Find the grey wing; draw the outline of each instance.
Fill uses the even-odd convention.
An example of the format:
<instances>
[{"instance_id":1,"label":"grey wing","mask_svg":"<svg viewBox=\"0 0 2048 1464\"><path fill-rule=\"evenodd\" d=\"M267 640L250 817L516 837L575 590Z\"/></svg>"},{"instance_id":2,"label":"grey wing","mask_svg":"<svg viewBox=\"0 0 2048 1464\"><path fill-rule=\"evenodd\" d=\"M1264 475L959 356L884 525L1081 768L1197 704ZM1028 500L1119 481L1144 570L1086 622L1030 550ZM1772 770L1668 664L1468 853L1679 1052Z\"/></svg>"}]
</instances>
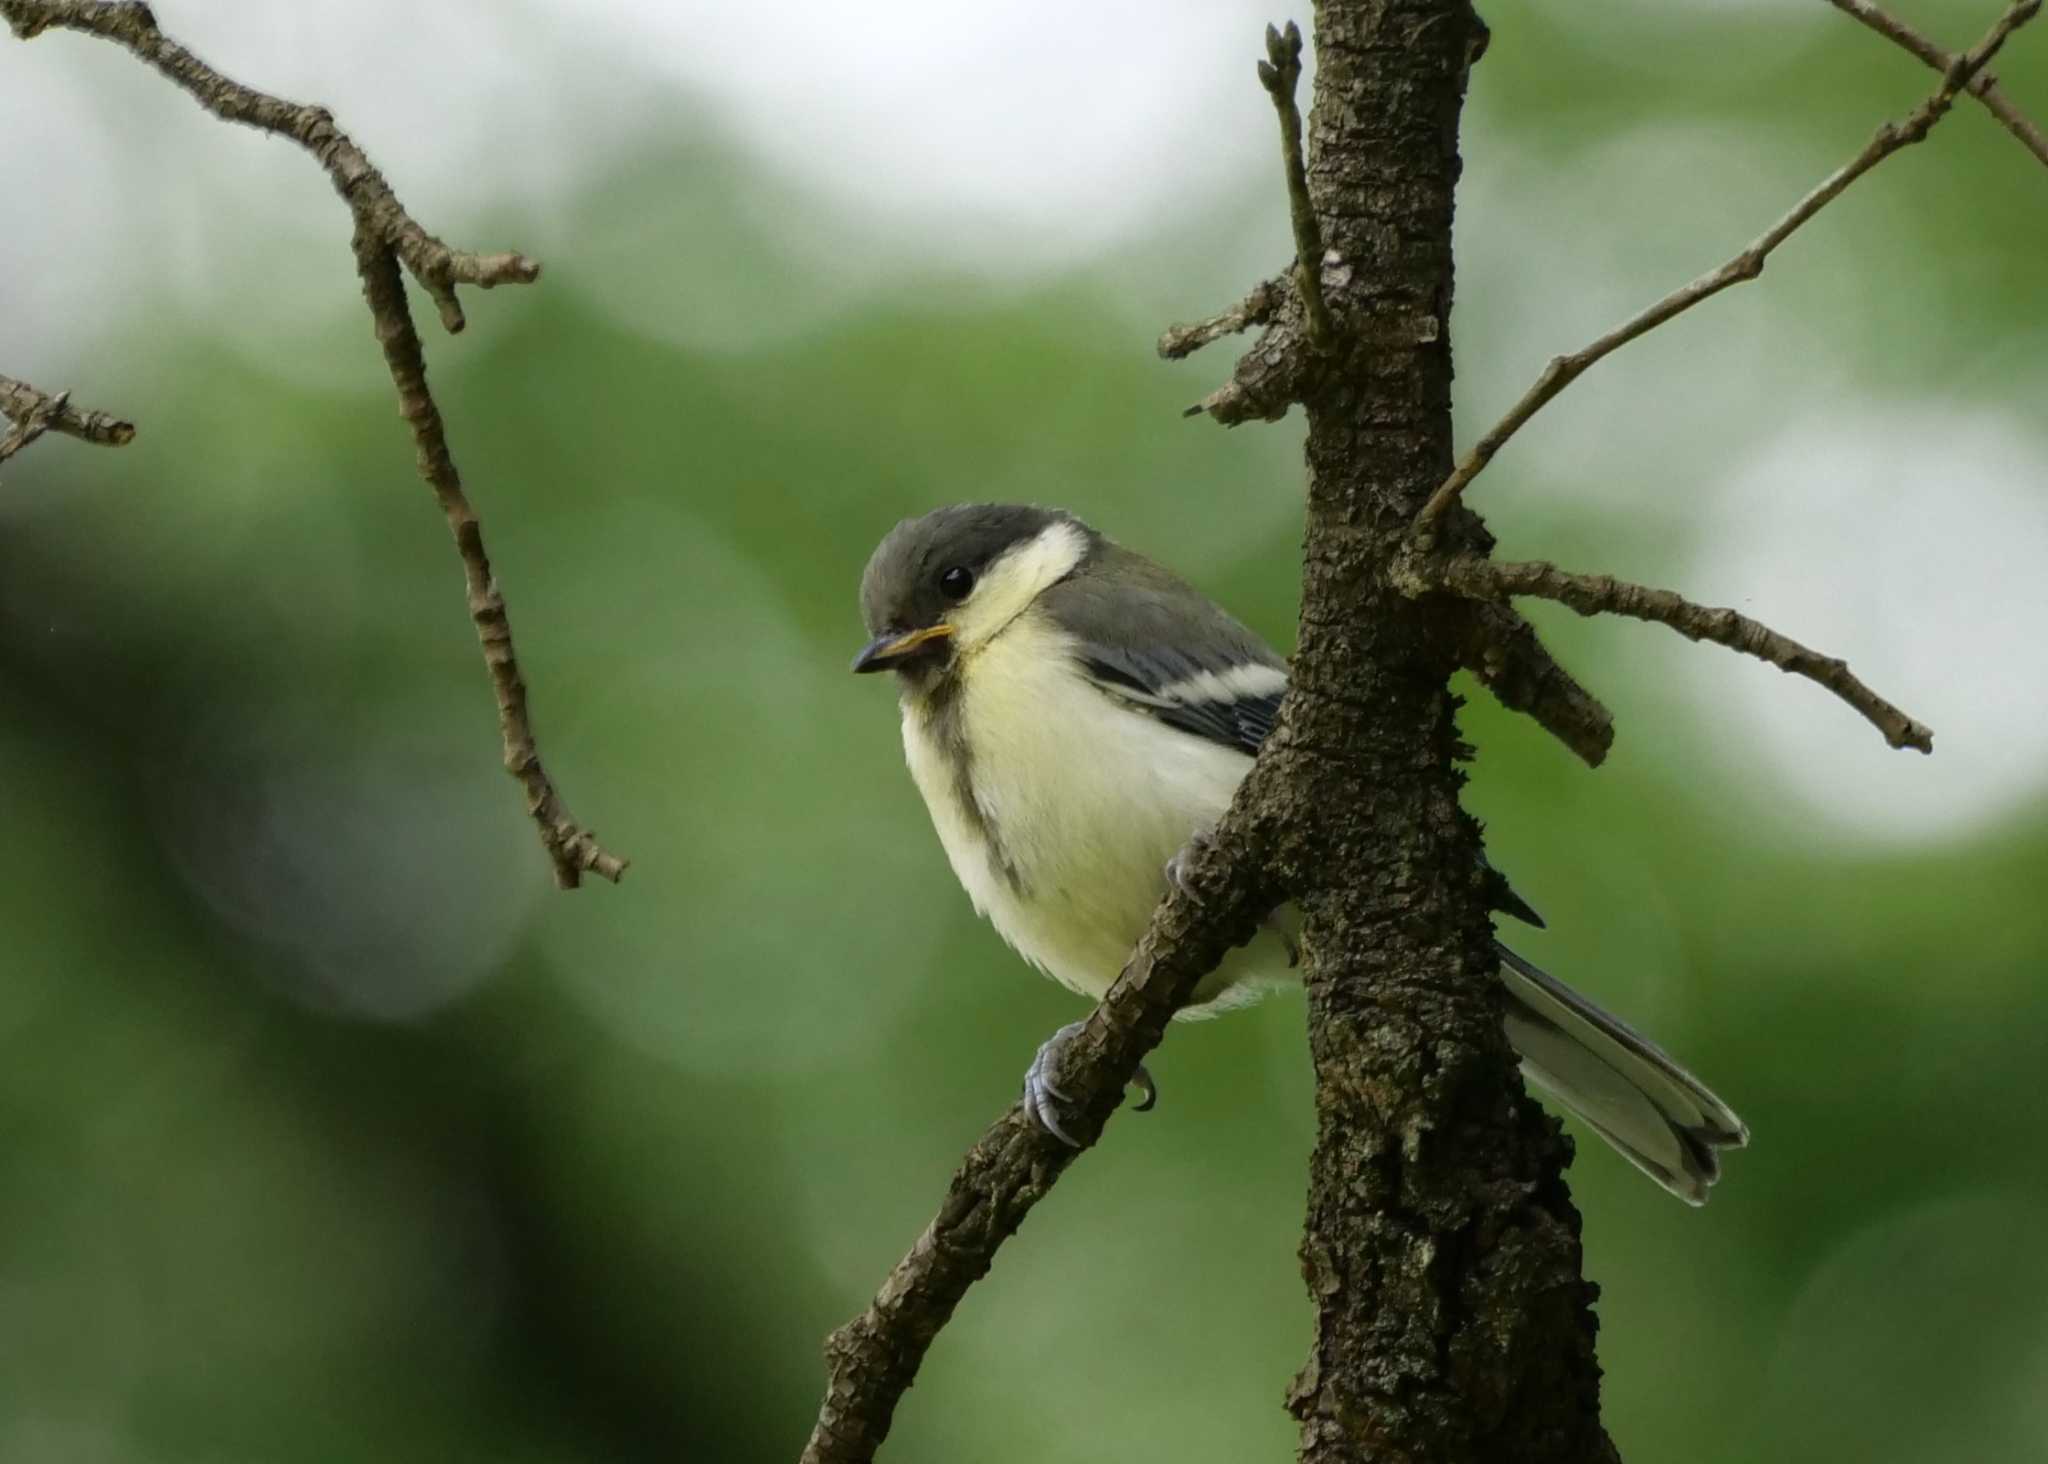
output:
<instances>
[{"instance_id":1,"label":"grey wing","mask_svg":"<svg viewBox=\"0 0 2048 1464\"><path fill-rule=\"evenodd\" d=\"M1173 728L1253 756L1271 732L1287 687L1287 663L1258 636L1176 575L1106 540L1080 571L1044 592L1051 613L1074 640L1082 668L1105 693ZM1496 909L1540 928L1546 922L1496 874L1492 899Z\"/></svg>"},{"instance_id":2,"label":"grey wing","mask_svg":"<svg viewBox=\"0 0 2048 1464\"><path fill-rule=\"evenodd\" d=\"M1091 647L1084 649L1083 664L1092 679L1106 691L1172 727L1254 756L1272 729L1286 685L1284 673L1278 673L1277 683L1251 678L1231 667L1220 670L1192 665L1169 656L1152 657L1112 648Z\"/></svg>"},{"instance_id":3,"label":"grey wing","mask_svg":"<svg viewBox=\"0 0 2048 1464\"><path fill-rule=\"evenodd\" d=\"M1286 662L1256 635L1200 593L1160 567L1107 542L1083 569L1046 592L1047 607L1074 642L1081 668L1105 693L1177 729L1252 756L1271 732L1287 683Z\"/></svg>"}]
</instances>

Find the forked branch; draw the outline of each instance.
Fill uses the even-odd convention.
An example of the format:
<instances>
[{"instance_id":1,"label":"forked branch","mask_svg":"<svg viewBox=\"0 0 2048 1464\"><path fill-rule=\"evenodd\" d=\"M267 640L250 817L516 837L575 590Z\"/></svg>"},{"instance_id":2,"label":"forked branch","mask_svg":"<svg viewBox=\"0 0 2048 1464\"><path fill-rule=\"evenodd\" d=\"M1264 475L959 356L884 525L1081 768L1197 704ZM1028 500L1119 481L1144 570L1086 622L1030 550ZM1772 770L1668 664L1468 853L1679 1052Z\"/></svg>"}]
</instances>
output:
<instances>
[{"instance_id":1,"label":"forked branch","mask_svg":"<svg viewBox=\"0 0 2048 1464\"><path fill-rule=\"evenodd\" d=\"M1508 562L1461 554L1404 571L1404 588L1413 593L1443 588L1475 600L1505 603L1512 597L1531 596L1557 601L1584 616L1616 614L1662 624L1695 641L1709 641L1745 653L1819 684L1846 702L1881 732L1890 746L1932 752L1932 731L1871 690L1840 659L1824 655L1733 609L1701 606L1667 590L1652 588L1602 575L1571 573L1542 561Z\"/></svg>"},{"instance_id":2,"label":"forked branch","mask_svg":"<svg viewBox=\"0 0 2048 1464\"><path fill-rule=\"evenodd\" d=\"M479 253L454 249L426 231L407 213L382 175L323 107L288 102L232 81L161 32L149 5L105 0L0 0L0 8L19 38L29 40L51 28L72 29L116 42L155 68L215 116L295 141L315 155L361 226L393 250L436 303L443 323L453 333L466 324L455 286L531 283L539 274L539 263L517 252Z\"/></svg>"},{"instance_id":3,"label":"forked branch","mask_svg":"<svg viewBox=\"0 0 2048 1464\"><path fill-rule=\"evenodd\" d=\"M517 252L480 253L454 249L426 231L408 214L385 179L324 108L281 100L227 78L162 33L148 4L107 0L0 0L0 13L24 41L53 28L75 30L117 43L154 67L213 115L298 142L320 162L355 219L355 256L378 339L417 449L419 470L445 513L463 566L470 610L497 702L505 766L522 788L559 886L573 889L586 871L617 881L627 865L572 819L539 759L506 610L483 544L480 526L463 490L426 377L423 355L398 270L401 263L436 303L443 326L455 333L466 324L456 287L533 282L539 275L539 263ZM64 431L62 414L49 423Z\"/></svg>"},{"instance_id":4,"label":"forked branch","mask_svg":"<svg viewBox=\"0 0 2048 1464\"><path fill-rule=\"evenodd\" d=\"M1986 66L2013 31L2037 15L2043 0L2014 0L1975 47L1951 59L1935 92L1903 119L1881 125L1862 151L1813 189L1765 233L1724 264L1670 294L1576 352L1553 358L1527 391L1457 464L1418 514L1413 530L1418 545L1430 547L1435 524L1513 435L1543 407L1593 365L1616 350L1729 287L1759 277L1770 254L1853 183L1892 154L1923 139L1951 108L1956 97Z\"/></svg>"},{"instance_id":5,"label":"forked branch","mask_svg":"<svg viewBox=\"0 0 2048 1464\"><path fill-rule=\"evenodd\" d=\"M1829 0L1838 9L1894 42L1931 68L1945 74L1958 59L1911 26L1868 0ZM2048 135L2013 103L1988 71L1981 71L1972 76L1963 90L1974 98L2044 165L2048 165Z\"/></svg>"}]
</instances>

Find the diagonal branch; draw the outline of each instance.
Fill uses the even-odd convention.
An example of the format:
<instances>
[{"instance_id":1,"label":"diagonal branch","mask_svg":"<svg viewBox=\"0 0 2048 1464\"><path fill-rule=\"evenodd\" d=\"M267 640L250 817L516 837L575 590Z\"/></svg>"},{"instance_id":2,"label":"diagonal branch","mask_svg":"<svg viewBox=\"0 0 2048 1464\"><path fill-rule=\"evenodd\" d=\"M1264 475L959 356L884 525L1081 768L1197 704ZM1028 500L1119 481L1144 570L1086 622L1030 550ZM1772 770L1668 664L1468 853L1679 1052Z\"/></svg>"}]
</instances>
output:
<instances>
[{"instance_id":1,"label":"diagonal branch","mask_svg":"<svg viewBox=\"0 0 2048 1464\"><path fill-rule=\"evenodd\" d=\"M1501 562L1461 554L1406 573L1403 588L1413 594L1428 589L1446 589L1475 600L1505 603L1510 597L1529 596L1554 600L1585 616L1616 614L1667 625L1693 641L1711 641L1755 657L1821 685L1851 706L1882 733L1890 746L1932 752L1932 731L1880 696L1853 675L1843 660L1823 655L1734 610L1702 606L1669 591L1642 586L1603 575L1570 573L1543 561Z\"/></svg>"},{"instance_id":2,"label":"diagonal branch","mask_svg":"<svg viewBox=\"0 0 2048 1464\"><path fill-rule=\"evenodd\" d=\"M0 444L0 462L9 459L43 434L52 431L95 444L120 446L129 443L135 435L135 425L103 412L71 407L68 390L49 395L24 382L0 375L0 414L15 424Z\"/></svg>"},{"instance_id":3,"label":"diagonal branch","mask_svg":"<svg viewBox=\"0 0 2048 1464\"><path fill-rule=\"evenodd\" d=\"M468 605L497 701L505 767L520 783L561 887L573 889L588 870L616 883L625 869L625 861L601 848L594 835L575 824L542 765L528 715L525 685L516 659L507 612L483 544L480 523L467 498L447 443L442 418L428 388L422 344L414 327L394 253L379 239L359 231L355 240L357 266L378 339L398 395L400 409L414 436L419 469L442 508L464 567Z\"/></svg>"},{"instance_id":4,"label":"diagonal branch","mask_svg":"<svg viewBox=\"0 0 2048 1464\"><path fill-rule=\"evenodd\" d=\"M378 170L323 108L284 101L226 78L160 31L150 7L138 0L0 0L0 12L24 41L54 27L76 30L120 44L161 72L215 116L297 141L320 162L355 219L354 249L363 289L405 419L413 432L419 469L447 518L464 570L470 611L497 702L505 768L520 784L560 887L575 888L586 871L617 882L627 865L573 821L539 758L505 605L484 549L480 527L447 446L444 424L427 385L423 355L398 268L401 263L436 302L443 325L453 333L465 325L455 287L533 282L539 264L517 252L481 253L452 249L412 220ZM106 418L94 424L103 432L127 427Z\"/></svg>"},{"instance_id":5,"label":"diagonal branch","mask_svg":"<svg viewBox=\"0 0 2048 1464\"><path fill-rule=\"evenodd\" d=\"M466 324L454 287L467 284L486 289L504 283L531 283L540 274L538 262L515 252L479 253L453 249L421 227L404 209L386 180L324 108L288 102L228 79L160 31L148 5L107 0L0 0L0 12L25 41L52 27L80 31L115 42L153 66L215 116L298 142L318 159L362 228L392 249L436 303L445 328L455 333Z\"/></svg>"},{"instance_id":6,"label":"diagonal branch","mask_svg":"<svg viewBox=\"0 0 2048 1464\"><path fill-rule=\"evenodd\" d=\"M1308 184L1302 144L1302 125L1294 94L1301 74L1302 34L1291 19L1283 32L1268 24L1265 37L1269 60L1258 63L1258 77L1274 103L1280 127L1291 223L1296 245L1295 282L1304 303L1309 344L1317 351L1329 351L1335 333L1319 279L1324 253L1320 230Z\"/></svg>"},{"instance_id":7,"label":"diagonal branch","mask_svg":"<svg viewBox=\"0 0 2048 1464\"><path fill-rule=\"evenodd\" d=\"M1047 1134L1016 1105L995 1122L967 1153L936 1215L886 1280L869 1307L826 1339L828 1383L816 1425L799 1464L868 1464L890 1429L895 1407L915 1378L924 1356L970 1286L987 1273L998 1250L1081 1151ZM1263 859L1251 851L1252 820L1266 786L1256 767L1211 838L1198 843L1182 874L1188 892L1170 891L1118 979L1067 1050L1055 1078L1078 1122L1071 1130L1083 1147L1093 1145L1147 1052L1160 1042L1168 1021L1230 948L1250 938L1275 901Z\"/></svg>"},{"instance_id":8,"label":"diagonal branch","mask_svg":"<svg viewBox=\"0 0 2048 1464\"><path fill-rule=\"evenodd\" d=\"M1829 0L1836 8L1895 43L1936 71L1946 73L1958 60L1916 29L1868 0ZM1981 103L2022 145L2044 164L2048 164L2048 136L2012 102L1987 70L1972 76L1963 90Z\"/></svg>"},{"instance_id":9,"label":"diagonal branch","mask_svg":"<svg viewBox=\"0 0 2048 1464\"><path fill-rule=\"evenodd\" d=\"M1475 601L1462 621L1456 657L1509 710L1525 713L1592 768L1600 765L1611 748L1614 736L1612 713L1555 659L1541 641L1532 625L1509 605Z\"/></svg>"},{"instance_id":10,"label":"diagonal branch","mask_svg":"<svg viewBox=\"0 0 2048 1464\"><path fill-rule=\"evenodd\" d=\"M1435 524L1503 445L1539 410L1602 358L1723 290L1758 277L1769 254L1858 179L1892 154L1921 140L1951 108L1957 95L1998 51L2010 34L2038 14L2043 0L2014 0L1972 50L1951 60L1936 91L1902 120L1881 125L1867 145L1853 158L1807 194L1771 228L1727 262L1662 299L1577 352L1553 358L1519 401L1481 438L1431 496L1415 520L1414 535L1420 547L1430 547Z\"/></svg>"}]
</instances>

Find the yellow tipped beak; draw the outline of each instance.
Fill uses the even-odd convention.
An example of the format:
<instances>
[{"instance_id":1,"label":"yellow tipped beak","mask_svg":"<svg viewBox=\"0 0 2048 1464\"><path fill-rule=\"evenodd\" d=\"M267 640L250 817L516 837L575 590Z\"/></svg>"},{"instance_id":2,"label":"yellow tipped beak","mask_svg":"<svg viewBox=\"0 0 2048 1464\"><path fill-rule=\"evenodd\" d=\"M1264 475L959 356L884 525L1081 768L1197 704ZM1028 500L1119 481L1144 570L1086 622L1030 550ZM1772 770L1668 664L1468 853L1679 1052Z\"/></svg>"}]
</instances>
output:
<instances>
[{"instance_id":1,"label":"yellow tipped beak","mask_svg":"<svg viewBox=\"0 0 2048 1464\"><path fill-rule=\"evenodd\" d=\"M866 646L853 661L851 670L856 673L871 673L888 669L928 643L949 637L954 633L951 625L941 623L904 633L883 635Z\"/></svg>"}]
</instances>

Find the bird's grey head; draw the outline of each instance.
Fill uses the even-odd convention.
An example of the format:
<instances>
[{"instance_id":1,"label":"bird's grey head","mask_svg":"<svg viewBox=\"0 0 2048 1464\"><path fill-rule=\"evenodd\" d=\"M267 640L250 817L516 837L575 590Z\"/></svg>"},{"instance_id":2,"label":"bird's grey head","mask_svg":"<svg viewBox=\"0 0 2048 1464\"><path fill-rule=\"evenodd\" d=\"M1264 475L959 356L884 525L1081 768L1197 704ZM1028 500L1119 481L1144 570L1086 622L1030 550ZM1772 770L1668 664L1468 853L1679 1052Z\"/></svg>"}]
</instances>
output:
<instances>
[{"instance_id":1,"label":"bird's grey head","mask_svg":"<svg viewBox=\"0 0 2048 1464\"><path fill-rule=\"evenodd\" d=\"M1023 505L970 504L947 507L898 524L878 545L863 574L860 594L862 614L871 640L852 664L856 672L896 670L910 688L924 687L997 635L1046 588L1064 578L1087 559L1101 539L1083 523L1060 510Z\"/></svg>"}]
</instances>

